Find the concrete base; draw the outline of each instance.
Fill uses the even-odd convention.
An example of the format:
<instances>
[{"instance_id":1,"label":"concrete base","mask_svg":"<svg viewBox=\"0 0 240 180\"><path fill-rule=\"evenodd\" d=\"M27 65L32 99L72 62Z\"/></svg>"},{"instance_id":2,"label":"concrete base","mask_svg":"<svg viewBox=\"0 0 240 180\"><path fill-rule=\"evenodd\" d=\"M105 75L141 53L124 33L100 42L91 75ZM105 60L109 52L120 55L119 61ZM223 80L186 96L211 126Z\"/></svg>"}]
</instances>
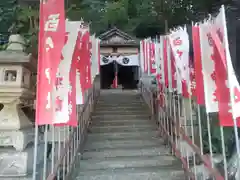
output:
<instances>
[{"instance_id":1,"label":"concrete base","mask_svg":"<svg viewBox=\"0 0 240 180\"><path fill-rule=\"evenodd\" d=\"M26 177L0 177L0 180L32 180L32 175L30 175Z\"/></svg>"},{"instance_id":2,"label":"concrete base","mask_svg":"<svg viewBox=\"0 0 240 180\"><path fill-rule=\"evenodd\" d=\"M34 141L34 129L32 128L26 128L28 129L14 130L1 130L0 135L0 146L7 147L13 147L16 149L14 150L20 151L24 150L26 146L30 143Z\"/></svg>"},{"instance_id":3,"label":"concrete base","mask_svg":"<svg viewBox=\"0 0 240 180\"><path fill-rule=\"evenodd\" d=\"M7 179L7 177L17 177L23 179L28 178L29 174L32 174L33 169L34 151L34 146L32 145L28 147L25 150L20 152L15 150L11 148L1 148L0 151L0 177L4 179ZM37 161L38 165L43 159L43 153L38 153ZM40 144L38 147L38 152L44 152L44 144Z\"/></svg>"}]
</instances>

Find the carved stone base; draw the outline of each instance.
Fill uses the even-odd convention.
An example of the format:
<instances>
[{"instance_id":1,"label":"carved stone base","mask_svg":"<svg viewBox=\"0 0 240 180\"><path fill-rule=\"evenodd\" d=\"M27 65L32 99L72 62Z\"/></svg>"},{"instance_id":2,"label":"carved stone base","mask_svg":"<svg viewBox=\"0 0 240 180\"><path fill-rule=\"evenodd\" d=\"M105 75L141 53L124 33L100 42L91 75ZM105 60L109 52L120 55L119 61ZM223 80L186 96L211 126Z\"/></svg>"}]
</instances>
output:
<instances>
[{"instance_id":1,"label":"carved stone base","mask_svg":"<svg viewBox=\"0 0 240 180\"><path fill-rule=\"evenodd\" d=\"M1 130L0 133L0 146L7 147L14 147L17 151L21 151L25 149L25 148L29 143L34 142L34 130L33 128L29 128L27 129L20 130L14 131L5 131Z\"/></svg>"},{"instance_id":2,"label":"carved stone base","mask_svg":"<svg viewBox=\"0 0 240 180\"><path fill-rule=\"evenodd\" d=\"M24 150L25 151L19 152L16 151L11 148L0 148L0 179L7 179L13 177L16 179L18 179L14 177L19 177L19 180L25 179L31 176L33 170L34 146L32 145L28 147ZM43 160L43 153L38 153L37 162L37 164L41 164ZM40 144L38 147L38 152L44 152L44 144Z\"/></svg>"},{"instance_id":3,"label":"carved stone base","mask_svg":"<svg viewBox=\"0 0 240 180\"><path fill-rule=\"evenodd\" d=\"M19 108L18 102L13 102L11 103L3 103L4 107L3 108L0 112L0 131L3 130L16 130L24 128L33 127L33 125L31 121L29 119L24 113L20 107Z\"/></svg>"}]
</instances>

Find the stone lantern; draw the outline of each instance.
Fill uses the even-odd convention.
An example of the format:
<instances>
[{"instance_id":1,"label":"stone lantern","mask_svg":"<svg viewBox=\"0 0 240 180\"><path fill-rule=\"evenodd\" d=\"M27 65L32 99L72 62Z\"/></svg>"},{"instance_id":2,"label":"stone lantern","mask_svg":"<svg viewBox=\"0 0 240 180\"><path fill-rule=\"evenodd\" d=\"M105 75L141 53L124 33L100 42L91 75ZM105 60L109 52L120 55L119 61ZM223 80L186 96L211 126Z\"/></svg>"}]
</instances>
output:
<instances>
[{"instance_id":1,"label":"stone lantern","mask_svg":"<svg viewBox=\"0 0 240 180\"><path fill-rule=\"evenodd\" d=\"M36 59L22 51L24 50L23 42L19 35L10 36L8 49L4 51L0 51L0 160L0 176L25 176L29 170L29 167L32 168L33 152L33 145L34 139L34 132L33 119L30 119L27 114L23 111L23 107L33 108L35 93L32 87L36 85L31 82L32 73L35 73L37 64Z\"/></svg>"}]
</instances>

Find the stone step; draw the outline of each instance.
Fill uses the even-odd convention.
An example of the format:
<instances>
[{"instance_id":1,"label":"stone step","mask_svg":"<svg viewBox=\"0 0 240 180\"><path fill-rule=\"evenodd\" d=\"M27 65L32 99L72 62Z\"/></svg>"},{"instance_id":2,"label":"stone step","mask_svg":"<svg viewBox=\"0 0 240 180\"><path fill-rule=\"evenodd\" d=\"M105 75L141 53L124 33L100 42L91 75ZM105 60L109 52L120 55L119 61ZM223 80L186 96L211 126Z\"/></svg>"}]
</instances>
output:
<instances>
[{"instance_id":1,"label":"stone step","mask_svg":"<svg viewBox=\"0 0 240 180\"><path fill-rule=\"evenodd\" d=\"M94 115L93 113L92 118L107 119L117 120L122 119L146 119L146 120L150 118L150 115L146 114L142 115L143 114L131 114L123 115L125 114L117 115L110 114Z\"/></svg>"},{"instance_id":2,"label":"stone step","mask_svg":"<svg viewBox=\"0 0 240 180\"><path fill-rule=\"evenodd\" d=\"M98 101L103 102L114 102L119 101L124 102L139 101L143 101L142 97L140 96L131 96L131 95L129 96L125 95L121 96L117 95L119 96L114 95L112 96L107 96L103 97L105 96L99 98Z\"/></svg>"},{"instance_id":3,"label":"stone step","mask_svg":"<svg viewBox=\"0 0 240 180\"><path fill-rule=\"evenodd\" d=\"M98 159L93 159L81 160L80 167L80 168L82 171L87 170L96 170L101 169L101 170L105 169L118 168L132 168L137 167L156 166L162 166L160 165L167 166L173 165L178 161L172 156L136 156L132 157L126 156L128 157L114 157Z\"/></svg>"},{"instance_id":4,"label":"stone step","mask_svg":"<svg viewBox=\"0 0 240 180\"><path fill-rule=\"evenodd\" d=\"M132 106L126 107L118 106L112 107L114 106L104 106L106 107L102 106L97 106L95 109L96 112L101 111L107 111L111 110L116 111L126 111L124 110L129 111L140 111L146 108L144 107L146 106Z\"/></svg>"},{"instance_id":5,"label":"stone step","mask_svg":"<svg viewBox=\"0 0 240 180\"><path fill-rule=\"evenodd\" d=\"M157 166L153 167L149 167L131 168L122 168L103 170L91 170L87 171L79 172L77 177L76 180L128 180L185 180L185 177L182 169L177 168L173 169L175 167L169 166Z\"/></svg>"},{"instance_id":6,"label":"stone step","mask_svg":"<svg viewBox=\"0 0 240 180\"><path fill-rule=\"evenodd\" d=\"M142 96L138 93L125 93L119 94L121 93L116 93L102 94L102 92L100 97L101 99L105 98L103 99L108 99L112 97L117 98L122 97L137 98L141 97Z\"/></svg>"},{"instance_id":7,"label":"stone step","mask_svg":"<svg viewBox=\"0 0 240 180\"><path fill-rule=\"evenodd\" d=\"M113 111L109 110L108 112L104 111L105 112L99 111L97 111L92 114L93 116L97 116L101 115L105 116L107 113L108 117L110 115L118 115L116 116L121 115L125 115L123 116L128 115L137 115L135 114L146 116L149 114L145 112L147 111L145 110L136 112L130 111Z\"/></svg>"},{"instance_id":8,"label":"stone step","mask_svg":"<svg viewBox=\"0 0 240 180\"><path fill-rule=\"evenodd\" d=\"M87 141L86 145L85 150L91 151L92 150L99 150L107 148L142 148L146 146L159 146L163 144L163 140L157 139L151 139L141 140L137 139L135 140L129 139L131 140L125 139L124 140L110 141L102 141L96 142L98 141L93 142Z\"/></svg>"},{"instance_id":9,"label":"stone step","mask_svg":"<svg viewBox=\"0 0 240 180\"><path fill-rule=\"evenodd\" d=\"M102 133L111 132L128 132L135 131L139 132L144 131L155 131L157 130L156 126L155 126L151 124L140 124L136 125L134 124L130 126L126 125L122 126L92 126L90 129L91 133L99 133L104 132Z\"/></svg>"},{"instance_id":10,"label":"stone step","mask_svg":"<svg viewBox=\"0 0 240 180\"><path fill-rule=\"evenodd\" d=\"M113 126L111 125L119 126L130 125L130 126L134 124L139 125L149 125L147 124L155 125L155 122L149 120L141 119L129 119L117 120L119 119L115 120L103 119L99 119L95 118L97 119L93 119L92 124L92 126Z\"/></svg>"},{"instance_id":11,"label":"stone step","mask_svg":"<svg viewBox=\"0 0 240 180\"><path fill-rule=\"evenodd\" d=\"M124 95L124 94L133 96L134 95L139 94L140 91L136 89L137 90L131 90L123 89L125 90L119 89L101 89L101 92L100 92L102 96L106 95L117 94Z\"/></svg>"},{"instance_id":12,"label":"stone step","mask_svg":"<svg viewBox=\"0 0 240 180\"><path fill-rule=\"evenodd\" d=\"M184 172L181 167L181 162L171 155L170 149L163 145L164 141L158 135L156 123L151 120L150 112L137 91L127 91L123 92L120 90L105 90L101 92L99 100L96 105L86 142L85 147L83 152L77 156L79 160L76 165L76 168L71 179L84 180L148 180L185 180Z\"/></svg>"},{"instance_id":13,"label":"stone step","mask_svg":"<svg viewBox=\"0 0 240 180\"><path fill-rule=\"evenodd\" d=\"M120 140L125 139L142 139L143 137L147 139L157 138L158 131L142 131L141 133L137 132L117 132L109 133L111 132L97 133L89 133L87 138L90 142L93 141L100 141L107 140L112 141L120 139Z\"/></svg>"},{"instance_id":14,"label":"stone step","mask_svg":"<svg viewBox=\"0 0 240 180\"><path fill-rule=\"evenodd\" d=\"M130 100L134 99L139 100L137 99L141 99L141 95L137 94L133 95L132 94L126 95L128 94L121 94L123 95L119 94L111 94L107 95L106 96L104 95L99 97L99 100L116 100L114 99L119 100L119 99L122 100L126 100L126 98L130 99Z\"/></svg>"},{"instance_id":15,"label":"stone step","mask_svg":"<svg viewBox=\"0 0 240 180\"><path fill-rule=\"evenodd\" d=\"M130 136L128 138L120 136L111 136L111 135L107 137L98 136L100 135L98 134L94 134L94 136L88 136L87 139L88 140L92 142L92 143L96 142L109 143L110 140L112 142L123 141L127 139L128 141L132 140L132 141L136 140L140 140L145 141L152 140L161 141L161 138L155 135L151 136L147 135L149 136L144 136L142 137L141 135L137 136L134 137ZM141 134L140 132L139 134Z\"/></svg>"},{"instance_id":16,"label":"stone step","mask_svg":"<svg viewBox=\"0 0 240 180\"><path fill-rule=\"evenodd\" d=\"M143 103L143 100L141 99L137 100L133 100L128 98L124 98L120 99L113 98L109 100L98 100L97 103L99 105L130 105L141 106L145 105Z\"/></svg>"},{"instance_id":17,"label":"stone step","mask_svg":"<svg viewBox=\"0 0 240 180\"><path fill-rule=\"evenodd\" d=\"M119 107L113 108L112 107L108 109L107 108L98 110L96 108L94 113L110 113L114 112L117 113L130 112L134 113L138 114L136 113L140 113L144 112L148 114L149 112L150 111L146 108L141 108L143 107L136 109L137 108L133 109L129 109L117 108Z\"/></svg>"},{"instance_id":18,"label":"stone step","mask_svg":"<svg viewBox=\"0 0 240 180\"><path fill-rule=\"evenodd\" d=\"M139 105L124 105L126 106L122 105L97 105L95 109L95 111L99 111L99 109L102 110L142 110L147 109L147 106Z\"/></svg>"},{"instance_id":19,"label":"stone step","mask_svg":"<svg viewBox=\"0 0 240 180\"><path fill-rule=\"evenodd\" d=\"M84 151L83 156L82 154L82 159L86 160L87 159L101 159L113 157L120 157L124 156L129 157L134 156L132 157L143 156L157 156L170 155L170 153L169 149L162 146L161 147L157 146L149 146L145 147L136 148L134 147L132 148L118 148L114 149L114 148L105 149L101 149L98 151Z\"/></svg>"},{"instance_id":20,"label":"stone step","mask_svg":"<svg viewBox=\"0 0 240 180\"><path fill-rule=\"evenodd\" d=\"M111 104L113 103L109 104L101 104L97 103L96 108L112 109L119 109L117 108L121 109L125 108L126 109L130 109L128 108L133 109L131 108L143 109L147 107L146 105L142 105L142 103L130 104L129 103L123 104L118 104L120 103L116 104Z\"/></svg>"},{"instance_id":21,"label":"stone step","mask_svg":"<svg viewBox=\"0 0 240 180\"><path fill-rule=\"evenodd\" d=\"M108 100L106 99L102 100L100 99L96 102L99 104L109 104L107 105L112 104L132 104L145 105L141 103L143 103L143 100L141 99L132 99L128 97L123 97L119 98L113 97Z\"/></svg>"},{"instance_id":22,"label":"stone step","mask_svg":"<svg viewBox=\"0 0 240 180\"><path fill-rule=\"evenodd\" d=\"M142 97L137 95L136 96L126 95L121 96L117 95L110 95L108 96L103 96L98 99L98 101L106 101L110 102L119 101L128 101L126 100L133 101L142 100Z\"/></svg>"},{"instance_id":23,"label":"stone step","mask_svg":"<svg viewBox=\"0 0 240 180\"><path fill-rule=\"evenodd\" d=\"M142 102L144 101L142 97L138 96L130 97L132 96L110 96L108 97L103 97L98 99L98 102L107 102L111 103L120 102L137 102L141 101Z\"/></svg>"}]
</instances>

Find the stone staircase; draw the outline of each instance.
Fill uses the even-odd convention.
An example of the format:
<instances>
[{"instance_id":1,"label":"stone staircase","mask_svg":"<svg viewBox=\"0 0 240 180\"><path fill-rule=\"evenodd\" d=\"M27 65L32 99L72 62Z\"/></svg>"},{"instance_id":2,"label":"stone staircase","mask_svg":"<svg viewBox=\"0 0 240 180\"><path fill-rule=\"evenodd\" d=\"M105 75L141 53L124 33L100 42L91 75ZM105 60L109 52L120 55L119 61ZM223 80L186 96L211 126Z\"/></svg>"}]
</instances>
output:
<instances>
[{"instance_id":1,"label":"stone staircase","mask_svg":"<svg viewBox=\"0 0 240 180\"><path fill-rule=\"evenodd\" d=\"M180 161L171 155L169 149L163 144L163 140L157 136L157 124L152 120L150 120L150 114L148 109L141 98L140 94L136 91L132 91L128 90L124 91L120 90L107 90L102 91L94 113L92 117L92 121L85 146L80 160L76 165L72 175L72 179L81 180L163 180L184 180L185 178Z\"/></svg>"}]
</instances>

